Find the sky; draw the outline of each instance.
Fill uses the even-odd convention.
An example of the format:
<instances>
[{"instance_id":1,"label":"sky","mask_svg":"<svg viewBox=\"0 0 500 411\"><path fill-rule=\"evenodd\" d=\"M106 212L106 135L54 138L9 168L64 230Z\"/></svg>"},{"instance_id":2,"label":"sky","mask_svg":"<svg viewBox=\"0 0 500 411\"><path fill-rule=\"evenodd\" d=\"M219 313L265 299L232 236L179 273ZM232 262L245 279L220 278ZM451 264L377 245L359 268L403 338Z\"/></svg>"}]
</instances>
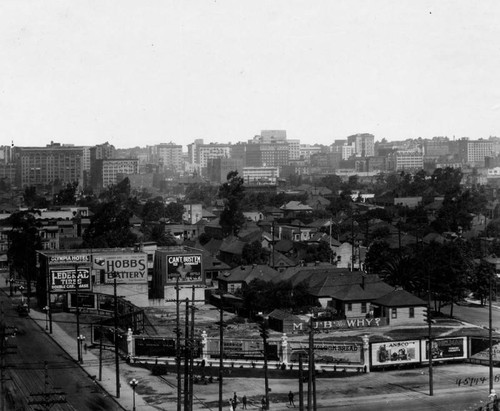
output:
<instances>
[{"instance_id":1,"label":"sky","mask_svg":"<svg viewBox=\"0 0 500 411\"><path fill-rule=\"evenodd\" d=\"M265 0L115 0L42 1L6 0L0 1L0 145L44 146L52 141L66 144L93 145L108 141L119 148L171 143L186 145L200 138L207 142L233 143L250 140L264 129L286 129L288 138L307 144L332 144L334 140L363 132L375 134L375 141L438 136L480 138L500 135L500 2L496 0L413 0Z\"/></svg>"}]
</instances>

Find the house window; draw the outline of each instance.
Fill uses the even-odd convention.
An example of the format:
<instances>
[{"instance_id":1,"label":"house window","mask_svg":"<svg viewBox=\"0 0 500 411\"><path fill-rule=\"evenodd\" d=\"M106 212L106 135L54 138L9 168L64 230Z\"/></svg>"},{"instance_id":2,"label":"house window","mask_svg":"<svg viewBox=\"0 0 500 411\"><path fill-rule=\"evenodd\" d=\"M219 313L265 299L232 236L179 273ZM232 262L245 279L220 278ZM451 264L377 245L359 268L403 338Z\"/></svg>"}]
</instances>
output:
<instances>
[{"instance_id":1,"label":"house window","mask_svg":"<svg viewBox=\"0 0 500 411\"><path fill-rule=\"evenodd\" d=\"M362 302L361 305L361 312L362 314L366 314L367 312L367 304L366 302Z\"/></svg>"},{"instance_id":2,"label":"house window","mask_svg":"<svg viewBox=\"0 0 500 411\"><path fill-rule=\"evenodd\" d=\"M352 303L347 303L347 311L352 311Z\"/></svg>"},{"instance_id":3,"label":"house window","mask_svg":"<svg viewBox=\"0 0 500 411\"><path fill-rule=\"evenodd\" d=\"M397 317L397 308L392 308L391 311L391 317L392 319L396 319Z\"/></svg>"},{"instance_id":4,"label":"house window","mask_svg":"<svg viewBox=\"0 0 500 411\"><path fill-rule=\"evenodd\" d=\"M414 307L410 307L409 310L409 318L414 318L415 316Z\"/></svg>"}]
</instances>

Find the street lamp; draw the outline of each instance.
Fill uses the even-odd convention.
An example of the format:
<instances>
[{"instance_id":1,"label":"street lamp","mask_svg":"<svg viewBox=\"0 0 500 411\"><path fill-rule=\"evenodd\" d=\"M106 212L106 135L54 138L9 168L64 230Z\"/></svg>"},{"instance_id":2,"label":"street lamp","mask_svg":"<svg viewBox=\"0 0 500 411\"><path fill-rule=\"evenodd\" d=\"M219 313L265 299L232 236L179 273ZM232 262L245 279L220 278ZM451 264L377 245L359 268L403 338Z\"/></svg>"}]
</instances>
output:
<instances>
[{"instance_id":1,"label":"street lamp","mask_svg":"<svg viewBox=\"0 0 500 411\"><path fill-rule=\"evenodd\" d=\"M48 320L49 306L45 305L47 306L43 307L43 311L45 312L45 329L47 332L48 328Z\"/></svg>"},{"instance_id":2,"label":"street lamp","mask_svg":"<svg viewBox=\"0 0 500 411\"><path fill-rule=\"evenodd\" d=\"M132 411L136 411L135 398L135 394L136 388L139 382L134 377L129 383L132 388L133 392L133 406Z\"/></svg>"},{"instance_id":3,"label":"street lamp","mask_svg":"<svg viewBox=\"0 0 500 411\"><path fill-rule=\"evenodd\" d=\"M8 281L10 285L10 294L9 294L11 298L13 295L13 284L15 281L13 277L10 277Z\"/></svg>"},{"instance_id":4,"label":"street lamp","mask_svg":"<svg viewBox=\"0 0 500 411\"><path fill-rule=\"evenodd\" d=\"M24 303L24 297L23 292L24 288L21 284L19 287L19 290L21 294L21 302Z\"/></svg>"},{"instance_id":5,"label":"street lamp","mask_svg":"<svg viewBox=\"0 0 500 411\"><path fill-rule=\"evenodd\" d=\"M78 348L79 346L78 353L78 360L80 363L84 363L83 362L82 345L85 340L85 336L84 335L80 335L77 337L78 343Z\"/></svg>"}]
</instances>

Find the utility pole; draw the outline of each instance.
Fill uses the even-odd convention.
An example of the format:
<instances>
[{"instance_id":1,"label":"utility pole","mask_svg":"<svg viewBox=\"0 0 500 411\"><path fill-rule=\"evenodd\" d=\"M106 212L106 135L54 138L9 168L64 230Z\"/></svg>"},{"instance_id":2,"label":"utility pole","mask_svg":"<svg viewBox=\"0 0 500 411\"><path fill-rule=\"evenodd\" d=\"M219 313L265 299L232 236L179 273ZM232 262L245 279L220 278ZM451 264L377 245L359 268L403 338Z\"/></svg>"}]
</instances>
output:
<instances>
[{"instance_id":1,"label":"utility pole","mask_svg":"<svg viewBox=\"0 0 500 411\"><path fill-rule=\"evenodd\" d=\"M116 273L113 273L114 300L114 342L115 356L116 390L116 398L120 398L120 384L119 363L119 355L118 332L118 309L117 286L117 278Z\"/></svg>"},{"instance_id":2,"label":"utility pole","mask_svg":"<svg viewBox=\"0 0 500 411\"><path fill-rule=\"evenodd\" d=\"M492 339L492 276L490 273L489 278L489 333L489 386L490 394L493 387L493 357L492 350L493 346Z\"/></svg>"},{"instance_id":3,"label":"utility pole","mask_svg":"<svg viewBox=\"0 0 500 411\"><path fill-rule=\"evenodd\" d=\"M98 376L99 381L102 381L102 367L103 363L102 359L103 353L103 328L102 323L101 321L100 327L99 350L99 378Z\"/></svg>"},{"instance_id":4,"label":"utility pole","mask_svg":"<svg viewBox=\"0 0 500 411\"><path fill-rule=\"evenodd\" d=\"M176 282L176 331L176 361L177 383L177 411L181 411L182 408L181 403L182 396L181 377L181 357L180 338L181 334L180 325L180 312L179 289L179 278L177 275Z\"/></svg>"},{"instance_id":5,"label":"utility pole","mask_svg":"<svg viewBox=\"0 0 500 411\"><path fill-rule=\"evenodd\" d=\"M223 388L223 354L224 356L223 347L223 339L224 335L223 326L224 317L223 312L223 296L221 293L220 304L220 311L219 342L219 407L219 411L222 411L223 407L223 392L222 394Z\"/></svg>"},{"instance_id":6,"label":"utility pole","mask_svg":"<svg viewBox=\"0 0 500 411\"><path fill-rule=\"evenodd\" d=\"M184 349L184 410L189 411L189 298L185 298L185 328Z\"/></svg>"},{"instance_id":7,"label":"utility pole","mask_svg":"<svg viewBox=\"0 0 500 411\"><path fill-rule=\"evenodd\" d=\"M309 346L308 351L309 359L308 357L309 362L308 369L308 396L307 401L308 411L312 411L314 408L313 401L316 402L316 394L314 391L313 380L315 377L314 347L314 330L313 317L312 314L310 318L309 333Z\"/></svg>"},{"instance_id":8,"label":"utility pole","mask_svg":"<svg viewBox=\"0 0 500 411\"><path fill-rule=\"evenodd\" d=\"M428 333L428 348L429 370L429 395L433 397L433 373L432 350L432 326L431 303L431 285L430 274L428 271L428 292L427 311Z\"/></svg>"},{"instance_id":9,"label":"utility pole","mask_svg":"<svg viewBox=\"0 0 500 411\"><path fill-rule=\"evenodd\" d=\"M81 350L79 338L80 334L80 324L79 297L79 292L78 271L78 266L79 265L75 264L75 297L76 319L76 325L77 331L76 329L77 337L76 339L77 343L77 356L78 362L80 362L82 357L81 354Z\"/></svg>"},{"instance_id":10,"label":"utility pole","mask_svg":"<svg viewBox=\"0 0 500 411\"><path fill-rule=\"evenodd\" d=\"M193 284L192 289L191 312L190 349L189 378L189 409L192 410L193 408L193 399L194 391L193 393L194 374L193 370L194 366L194 360L195 338L195 309L196 311L195 302L195 287Z\"/></svg>"},{"instance_id":11,"label":"utility pole","mask_svg":"<svg viewBox=\"0 0 500 411\"><path fill-rule=\"evenodd\" d=\"M299 411L304 411L304 402L303 383L303 363L302 354L303 353L299 352Z\"/></svg>"},{"instance_id":12,"label":"utility pole","mask_svg":"<svg viewBox=\"0 0 500 411\"><path fill-rule=\"evenodd\" d=\"M269 390L268 369L267 340L269 336L267 322L264 318L261 324L261 336L263 339L263 345L264 365L264 369L265 389L265 393L266 407L269 408Z\"/></svg>"}]
</instances>

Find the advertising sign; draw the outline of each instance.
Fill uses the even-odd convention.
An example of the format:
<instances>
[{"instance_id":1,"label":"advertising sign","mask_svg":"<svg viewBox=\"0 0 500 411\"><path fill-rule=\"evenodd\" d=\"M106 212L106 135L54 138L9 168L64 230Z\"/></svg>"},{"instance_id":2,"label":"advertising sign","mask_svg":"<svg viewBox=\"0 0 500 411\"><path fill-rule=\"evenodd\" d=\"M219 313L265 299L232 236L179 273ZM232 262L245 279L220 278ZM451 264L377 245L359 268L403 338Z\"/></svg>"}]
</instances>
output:
<instances>
[{"instance_id":1,"label":"advertising sign","mask_svg":"<svg viewBox=\"0 0 500 411\"><path fill-rule=\"evenodd\" d=\"M93 259L93 268L99 270L104 270L104 283L113 283L116 275L116 283L147 283L147 254L143 253L129 253L127 254L123 254L95 255Z\"/></svg>"},{"instance_id":2,"label":"advertising sign","mask_svg":"<svg viewBox=\"0 0 500 411\"><path fill-rule=\"evenodd\" d=\"M420 362L420 340L410 340L408 341L395 341L380 343L373 343L371 346L372 364L373 366Z\"/></svg>"},{"instance_id":3,"label":"advertising sign","mask_svg":"<svg viewBox=\"0 0 500 411\"><path fill-rule=\"evenodd\" d=\"M67 268L62 268L60 269L50 269L50 287L51 291L60 290L73 290L76 288L75 269ZM90 272L89 268L83 267L78 267L78 290L90 290L91 286L90 276Z\"/></svg>"},{"instance_id":4,"label":"advertising sign","mask_svg":"<svg viewBox=\"0 0 500 411\"><path fill-rule=\"evenodd\" d=\"M336 329L359 328L373 327L377 327L386 325L385 319L379 318L355 318L351 319L334 320L326 321L313 321L313 329L320 331L326 331ZM294 322L292 332L303 331L308 331L309 327L309 322Z\"/></svg>"},{"instance_id":5,"label":"advertising sign","mask_svg":"<svg viewBox=\"0 0 500 411\"><path fill-rule=\"evenodd\" d=\"M432 358L437 360L442 359L458 359L467 357L466 340L467 338L464 337L460 338L438 339L432 341L431 351L432 355ZM423 351L422 356L424 360L428 360L428 351L429 341L424 341L426 342L422 346Z\"/></svg>"},{"instance_id":6,"label":"advertising sign","mask_svg":"<svg viewBox=\"0 0 500 411\"><path fill-rule=\"evenodd\" d=\"M223 357L229 359L264 360L264 352L263 341L258 339L251 340L241 339L224 339L223 344ZM274 361L279 360L278 349L279 341L268 341L267 352L268 360ZM208 353L211 358L219 358L219 339L208 339Z\"/></svg>"},{"instance_id":7,"label":"advertising sign","mask_svg":"<svg viewBox=\"0 0 500 411\"><path fill-rule=\"evenodd\" d=\"M48 260L50 265L61 264L75 264L90 263L91 259L89 254L60 254L58 255L53 255L49 256L49 260Z\"/></svg>"},{"instance_id":8,"label":"advertising sign","mask_svg":"<svg viewBox=\"0 0 500 411\"><path fill-rule=\"evenodd\" d=\"M314 351L315 361L323 363L362 363L362 343L336 342L314 342ZM289 342L289 346L291 351L291 357L292 361L298 359L299 352L308 352L309 343L293 342Z\"/></svg>"},{"instance_id":9,"label":"advertising sign","mask_svg":"<svg viewBox=\"0 0 500 411\"><path fill-rule=\"evenodd\" d=\"M176 282L178 277L180 283L193 282L202 282L202 268L201 264L202 258L201 254L180 254L178 255L167 255L167 281L172 282Z\"/></svg>"},{"instance_id":10,"label":"advertising sign","mask_svg":"<svg viewBox=\"0 0 500 411\"><path fill-rule=\"evenodd\" d=\"M489 338L471 337L470 342L470 354L473 359L489 361ZM497 339L493 339L492 344L492 357L493 361L500 361L500 341Z\"/></svg>"},{"instance_id":11,"label":"advertising sign","mask_svg":"<svg viewBox=\"0 0 500 411\"><path fill-rule=\"evenodd\" d=\"M156 338L146 337L148 338L139 337L133 339L135 346L135 356L140 357L172 357L176 356L176 344L175 339Z\"/></svg>"}]
</instances>

